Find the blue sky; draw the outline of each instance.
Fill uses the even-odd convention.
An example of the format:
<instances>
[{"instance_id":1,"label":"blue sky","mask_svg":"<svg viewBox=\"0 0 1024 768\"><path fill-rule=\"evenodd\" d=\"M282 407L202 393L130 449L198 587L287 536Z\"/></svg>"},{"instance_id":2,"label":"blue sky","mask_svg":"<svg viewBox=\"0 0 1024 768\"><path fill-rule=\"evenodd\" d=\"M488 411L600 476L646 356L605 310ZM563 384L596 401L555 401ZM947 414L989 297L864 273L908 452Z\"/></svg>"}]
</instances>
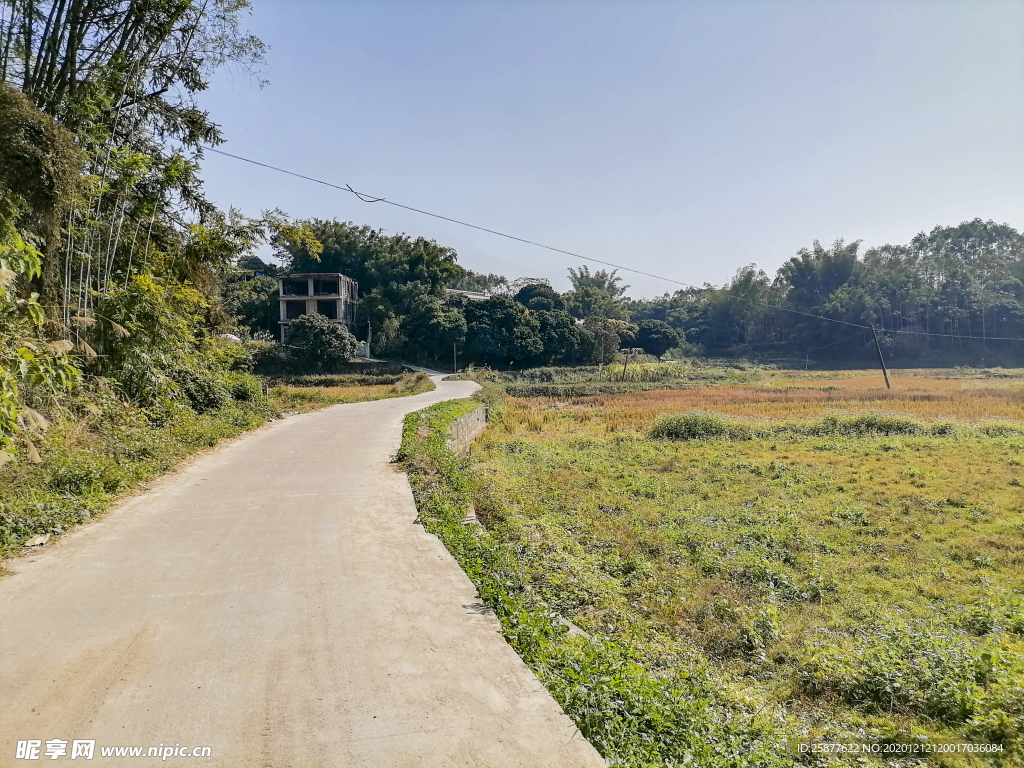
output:
<instances>
[{"instance_id":1,"label":"blue sky","mask_svg":"<svg viewBox=\"0 0 1024 768\"><path fill-rule=\"evenodd\" d=\"M1024 0L1012 2L738 2L496 2L331 2L255 0L248 28L269 44L266 88L260 89L243 73L219 73L201 101L229 139L221 149L425 209L688 283L724 283L743 265L755 263L770 272L811 240L862 239L867 246L906 241L919 231L980 216L1024 228ZM462 265L477 271L550 278L557 289L567 288L566 269L580 261L379 204L210 154L203 165L210 198L252 214L275 206L296 217L338 218L435 239L458 250ZM673 285L624 272L634 296L659 294Z\"/></svg>"}]
</instances>

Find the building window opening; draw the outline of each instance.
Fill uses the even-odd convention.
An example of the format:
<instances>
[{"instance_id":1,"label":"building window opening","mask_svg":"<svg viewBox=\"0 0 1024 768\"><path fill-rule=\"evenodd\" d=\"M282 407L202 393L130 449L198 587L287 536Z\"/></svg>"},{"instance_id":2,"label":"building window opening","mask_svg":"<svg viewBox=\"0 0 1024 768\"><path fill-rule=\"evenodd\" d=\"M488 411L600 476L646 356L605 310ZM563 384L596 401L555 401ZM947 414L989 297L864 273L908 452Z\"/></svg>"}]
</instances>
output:
<instances>
[{"instance_id":1,"label":"building window opening","mask_svg":"<svg viewBox=\"0 0 1024 768\"><path fill-rule=\"evenodd\" d=\"M338 320L337 300L317 300L317 313L326 317L331 320Z\"/></svg>"},{"instance_id":2,"label":"building window opening","mask_svg":"<svg viewBox=\"0 0 1024 768\"><path fill-rule=\"evenodd\" d=\"M283 287L284 295L289 296L308 296L308 281L304 280L283 280Z\"/></svg>"},{"instance_id":3,"label":"building window opening","mask_svg":"<svg viewBox=\"0 0 1024 768\"><path fill-rule=\"evenodd\" d=\"M306 305L305 301L286 301L286 318L289 320L297 319L306 313Z\"/></svg>"},{"instance_id":4,"label":"building window opening","mask_svg":"<svg viewBox=\"0 0 1024 768\"><path fill-rule=\"evenodd\" d=\"M339 284L337 280L314 280L314 294L318 296L329 295L339 295Z\"/></svg>"}]
</instances>

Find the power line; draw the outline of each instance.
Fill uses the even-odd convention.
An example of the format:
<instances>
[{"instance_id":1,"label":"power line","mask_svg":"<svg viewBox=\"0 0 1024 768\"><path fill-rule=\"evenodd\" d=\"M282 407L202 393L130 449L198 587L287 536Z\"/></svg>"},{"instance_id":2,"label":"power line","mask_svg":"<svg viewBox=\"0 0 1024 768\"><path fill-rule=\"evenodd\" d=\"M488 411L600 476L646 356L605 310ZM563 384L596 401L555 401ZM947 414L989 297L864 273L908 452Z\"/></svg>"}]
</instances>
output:
<instances>
[{"instance_id":1,"label":"power line","mask_svg":"<svg viewBox=\"0 0 1024 768\"><path fill-rule=\"evenodd\" d=\"M795 314L845 325L866 330L870 330L870 326L836 319L804 312L781 306L764 304L745 297L740 297L746 301L757 306L789 312Z\"/></svg>"},{"instance_id":2,"label":"power line","mask_svg":"<svg viewBox=\"0 0 1024 768\"><path fill-rule=\"evenodd\" d=\"M203 146L206 150L241 161L352 194L363 203L382 203L430 217L456 224L536 247L621 270L689 288L699 289L698 286L662 276L590 257L577 253L435 213L357 191L349 184L343 186L234 154L208 146ZM746 298L742 299L758 306L787 312L824 321L858 328L864 330L871 330L870 326L836 319L792 309L787 307L765 304ZM1024 338L959 336L903 331L891 331L897 332L962 339L1001 340L1024 341Z\"/></svg>"},{"instance_id":3,"label":"power line","mask_svg":"<svg viewBox=\"0 0 1024 768\"><path fill-rule=\"evenodd\" d=\"M884 332L935 337L958 339L972 339L986 341L999 340L1020 341L1024 341L1024 337L1010 337L961 335L911 331L899 329L878 329Z\"/></svg>"},{"instance_id":4,"label":"power line","mask_svg":"<svg viewBox=\"0 0 1024 768\"><path fill-rule=\"evenodd\" d=\"M922 336L958 339L970 339L988 341L1006 340L1011 341L1024 341L1024 337L975 336L913 331L898 329L875 328L876 330L885 333L898 333ZM741 299L757 306L785 311L795 314L867 330L871 330L871 326L836 319L804 312L781 306L764 304L742 296Z\"/></svg>"},{"instance_id":5,"label":"power line","mask_svg":"<svg viewBox=\"0 0 1024 768\"><path fill-rule=\"evenodd\" d=\"M805 351L805 355L809 355L811 352L815 352L835 345L844 342L848 341L859 336L864 336L861 331L828 344Z\"/></svg>"},{"instance_id":6,"label":"power line","mask_svg":"<svg viewBox=\"0 0 1024 768\"><path fill-rule=\"evenodd\" d=\"M215 153L295 177L306 180L355 195L360 201L370 203L380 202L431 217L457 224L533 246L611 267L616 269L641 275L689 288L699 288L692 284L590 257L577 253L467 222L392 201L382 197L376 197L357 191L347 184L343 186L213 148L208 146L204 148ZM761 304L748 299L743 299L760 306L786 311L831 322L867 329L867 326L815 315L779 306Z\"/></svg>"},{"instance_id":7,"label":"power line","mask_svg":"<svg viewBox=\"0 0 1024 768\"><path fill-rule=\"evenodd\" d=\"M413 212L488 233L508 239L606 266L691 288L696 286L673 279L586 256L573 252L478 225L406 205L381 197L376 197L356 191L349 185L342 186L267 164L210 147L203 147L209 151L289 175L353 194L360 200L367 203L382 203Z\"/></svg>"}]
</instances>

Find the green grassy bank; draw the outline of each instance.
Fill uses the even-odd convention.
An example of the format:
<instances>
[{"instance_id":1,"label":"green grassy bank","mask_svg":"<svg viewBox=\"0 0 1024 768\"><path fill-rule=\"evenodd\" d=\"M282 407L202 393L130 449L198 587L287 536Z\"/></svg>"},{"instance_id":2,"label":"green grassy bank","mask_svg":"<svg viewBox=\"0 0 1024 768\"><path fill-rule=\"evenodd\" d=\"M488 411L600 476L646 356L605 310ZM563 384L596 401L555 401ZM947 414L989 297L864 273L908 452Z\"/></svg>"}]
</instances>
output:
<instances>
[{"instance_id":1,"label":"green grassy bank","mask_svg":"<svg viewBox=\"0 0 1024 768\"><path fill-rule=\"evenodd\" d=\"M407 418L403 450L424 525L444 541L501 619L506 638L605 757L620 765L869 765L998 766L1021 765L1024 716L1024 505L1020 469L1024 454L1019 385L995 389L942 375L909 378L891 392L866 389L861 376L841 375L814 389L781 381L770 387L726 384L674 393L627 393L565 401L501 398L499 383L486 383L482 396L494 405L490 427L467 458L453 455L443 444L446 425L475 402L446 403ZM792 749L799 740L866 744L871 754L800 754ZM922 745L937 750L947 744L975 744L990 751L910 751ZM462 524L471 505L484 528Z\"/></svg>"},{"instance_id":2,"label":"green grassy bank","mask_svg":"<svg viewBox=\"0 0 1024 768\"><path fill-rule=\"evenodd\" d=\"M719 696L704 664L695 658L677 658L674 663L651 667L647 652L627 641L620 642L608 637L573 632L536 587L532 565L523 557L523 549L497 532L463 524L470 505L488 504L489 485L473 473L467 460L446 448L446 430L452 421L480 404L474 399L442 403L406 417L400 459L408 470L423 525L443 541L500 619L505 638L532 669L588 739L612 765L786 766L792 764L792 755L772 712L758 712L741 701Z\"/></svg>"}]
</instances>

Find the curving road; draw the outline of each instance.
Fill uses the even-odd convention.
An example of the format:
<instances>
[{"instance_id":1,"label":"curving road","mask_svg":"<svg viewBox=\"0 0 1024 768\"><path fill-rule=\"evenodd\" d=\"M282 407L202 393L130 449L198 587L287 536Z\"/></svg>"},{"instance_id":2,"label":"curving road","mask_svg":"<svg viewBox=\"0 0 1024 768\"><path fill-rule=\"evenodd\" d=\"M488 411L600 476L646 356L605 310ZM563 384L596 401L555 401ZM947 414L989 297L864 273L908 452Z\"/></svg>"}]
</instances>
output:
<instances>
[{"instance_id":1,"label":"curving road","mask_svg":"<svg viewBox=\"0 0 1024 768\"><path fill-rule=\"evenodd\" d=\"M147 764L309 768L315 766L604 766L600 758L502 638L493 617L480 612L474 588L438 540L414 523L416 511L406 478L390 465L405 414L445 399L470 395L476 384L438 381L438 390L418 396L347 405L287 418L210 452L93 523L30 556L14 560L0 583L0 766L40 764L17 758L17 741L39 740L43 762L48 739L68 742L60 761L70 760L74 740L95 740L94 765ZM102 757L103 746L209 747L210 757Z\"/></svg>"}]
</instances>

